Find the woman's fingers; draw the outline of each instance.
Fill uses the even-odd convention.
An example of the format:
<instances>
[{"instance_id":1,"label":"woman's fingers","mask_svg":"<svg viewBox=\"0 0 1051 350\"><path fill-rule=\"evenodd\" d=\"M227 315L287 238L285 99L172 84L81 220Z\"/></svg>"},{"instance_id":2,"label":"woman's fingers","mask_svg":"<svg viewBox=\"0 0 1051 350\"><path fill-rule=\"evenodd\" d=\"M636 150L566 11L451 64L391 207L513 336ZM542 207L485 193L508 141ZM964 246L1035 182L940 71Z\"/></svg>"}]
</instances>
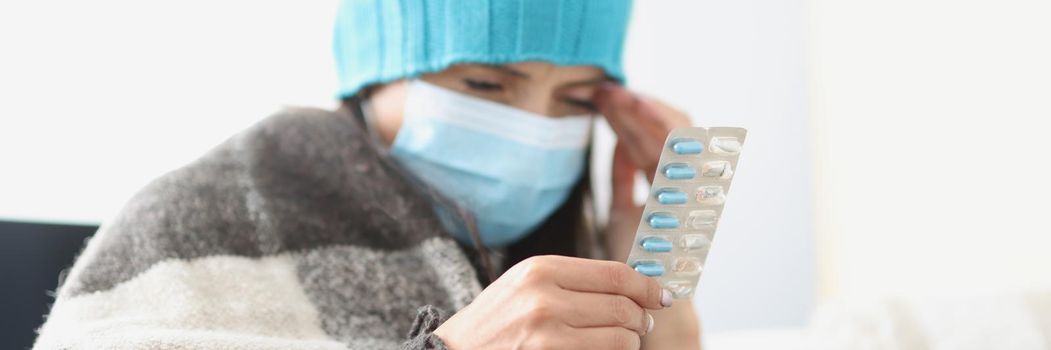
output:
<instances>
[{"instance_id":1,"label":"woman's fingers","mask_svg":"<svg viewBox=\"0 0 1051 350\"><path fill-rule=\"evenodd\" d=\"M624 263L549 255L531 257L516 264L479 294L468 306L463 308L439 326L434 333L453 348L473 349L486 347L503 348L576 349L639 349L641 334L650 332L652 323L646 309L662 309L671 305L671 294L663 289L655 279L639 274Z\"/></svg>"},{"instance_id":2,"label":"woman's fingers","mask_svg":"<svg viewBox=\"0 0 1051 350\"><path fill-rule=\"evenodd\" d=\"M606 87L601 88L595 99L595 101L600 113L604 116L618 138L618 140L630 145L638 143L640 138L638 124L629 114L631 109L634 109L637 100L626 91L615 87ZM629 148L630 153L635 151ZM633 160L636 155L632 155Z\"/></svg>"},{"instance_id":3,"label":"woman's fingers","mask_svg":"<svg viewBox=\"0 0 1051 350\"><path fill-rule=\"evenodd\" d=\"M641 307L651 309L661 309L671 305L671 295L662 288L657 280L641 274L624 264L619 262L587 259L552 255L529 258L531 266L525 267L526 274L532 273L536 280L552 280L559 288L580 292L613 294L625 296L636 302Z\"/></svg>"},{"instance_id":4,"label":"woman's fingers","mask_svg":"<svg viewBox=\"0 0 1051 350\"><path fill-rule=\"evenodd\" d=\"M639 109L645 101L643 97L633 93L618 85L610 83L602 86L599 90L596 96L596 104L600 112L609 114L608 116L615 123L626 126L643 126L649 128L650 125L660 126L663 123L660 116L652 114L643 114L639 113Z\"/></svg>"},{"instance_id":5,"label":"woman's fingers","mask_svg":"<svg viewBox=\"0 0 1051 350\"><path fill-rule=\"evenodd\" d=\"M632 300L624 296L611 294L585 293L569 291L564 299L569 309L568 317L565 321L567 325L577 328L606 327L622 327L643 335L652 330L653 319L646 311Z\"/></svg>"},{"instance_id":6,"label":"woman's fingers","mask_svg":"<svg viewBox=\"0 0 1051 350\"><path fill-rule=\"evenodd\" d=\"M610 125L618 135L623 138L630 138L635 135L628 131L632 129L638 124L627 114L634 108L638 101L635 97L625 90L613 84L608 84L601 87L595 97L595 104L599 111L607 120Z\"/></svg>"},{"instance_id":7,"label":"woman's fingers","mask_svg":"<svg viewBox=\"0 0 1051 350\"><path fill-rule=\"evenodd\" d=\"M636 167L644 170L650 180L654 171L667 134L672 128L689 125L689 118L684 114L656 100L638 96L616 85L605 85L599 92L595 100L600 112L606 117L607 121L618 137L618 141L625 144L625 152Z\"/></svg>"},{"instance_id":8,"label":"woman's fingers","mask_svg":"<svg viewBox=\"0 0 1051 350\"><path fill-rule=\"evenodd\" d=\"M639 334L630 330L620 327L596 327L597 328L574 329L571 337L566 337L566 344L557 344L554 348L563 349L587 349L620 350L636 350L641 348L641 338Z\"/></svg>"},{"instance_id":9,"label":"woman's fingers","mask_svg":"<svg viewBox=\"0 0 1051 350\"><path fill-rule=\"evenodd\" d=\"M691 123L689 116L685 113L670 106L654 98L639 94L638 113L648 119L651 119L664 130L670 130L679 127L689 126Z\"/></svg>"}]
</instances>

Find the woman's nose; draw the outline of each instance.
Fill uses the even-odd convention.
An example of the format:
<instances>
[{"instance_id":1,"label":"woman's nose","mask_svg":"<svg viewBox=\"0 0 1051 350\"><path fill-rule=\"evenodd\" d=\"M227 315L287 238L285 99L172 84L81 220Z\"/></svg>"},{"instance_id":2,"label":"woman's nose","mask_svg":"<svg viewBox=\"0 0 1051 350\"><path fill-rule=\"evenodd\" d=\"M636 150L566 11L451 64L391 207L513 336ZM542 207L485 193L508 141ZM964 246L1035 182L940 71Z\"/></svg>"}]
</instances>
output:
<instances>
[{"instance_id":1,"label":"woman's nose","mask_svg":"<svg viewBox=\"0 0 1051 350\"><path fill-rule=\"evenodd\" d=\"M516 102L515 107L533 113L548 116L553 116L558 112L553 109L555 105L552 100L552 99L541 94L533 94L533 96L528 96Z\"/></svg>"}]
</instances>

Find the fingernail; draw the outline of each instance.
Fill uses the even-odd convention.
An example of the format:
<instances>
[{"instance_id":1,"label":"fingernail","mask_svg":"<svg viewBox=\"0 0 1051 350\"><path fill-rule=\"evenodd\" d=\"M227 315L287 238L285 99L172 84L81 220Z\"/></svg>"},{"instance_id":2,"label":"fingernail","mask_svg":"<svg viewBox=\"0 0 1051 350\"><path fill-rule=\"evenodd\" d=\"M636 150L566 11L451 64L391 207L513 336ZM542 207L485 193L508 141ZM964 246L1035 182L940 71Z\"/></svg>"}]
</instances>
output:
<instances>
[{"instance_id":1,"label":"fingernail","mask_svg":"<svg viewBox=\"0 0 1051 350\"><path fill-rule=\"evenodd\" d=\"M673 302L673 298L672 294L669 290L665 289L662 289L661 304L666 308L671 306Z\"/></svg>"},{"instance_id":2,"label":"fingernail","mask_svg":"<svg viewBox=\"0 0 1051 350\"><path fill-rule=\"evenodd\" d=\"M655 321L653 317L653 316L648 313L647 314L648 320L648 324L646 334L649 334L654 329Z\"/></svg>"}]
</instances>

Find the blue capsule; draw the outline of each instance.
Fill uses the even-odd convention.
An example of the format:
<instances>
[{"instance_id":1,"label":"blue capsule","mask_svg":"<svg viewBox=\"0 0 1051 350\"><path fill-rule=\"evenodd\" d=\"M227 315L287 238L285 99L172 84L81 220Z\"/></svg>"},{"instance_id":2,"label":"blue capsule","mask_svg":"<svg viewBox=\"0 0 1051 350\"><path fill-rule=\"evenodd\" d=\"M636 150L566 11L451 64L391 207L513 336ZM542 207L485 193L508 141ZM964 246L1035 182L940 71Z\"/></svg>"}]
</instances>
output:
<instances>
[{"instance_id":1,"label":"blue capsule","mask_svg":"<svg viewBox=\"0 0 1051 350\"><path fill-rule=\"evenodd\" d=\"M650 227L656 229L671 229L679 227L679 220L675 216L665 213L654 213L649 216L647 221Z\"/></svg>"},{"instance_id":2,"label":"blue capsule","mask_svg":"<svg viewBox=\"0 0 1051 350\"><path fill-rule=\"evenodd\" d=\"M693 179L696 175L696 170L689 166L684 164L670 164L665 166L663 170L663 174L669 179L676 180Z\"/></svg>"},{"instance_id":3,"label":"blue capsule","mask_svg":"<svg viewBox=\"0 0 1051 350\"><path fill-rule=\"evenodd\" d=\"M684 155L694 154L698 154L702 153L704 149L704 145L700 142L690 139L682 139L680 140L674 140L671 146L672 150L677 154Z\"/></svg>"},{"instance_id":4,"label":"blue capsule","mask_svg":"<svg viewBox=\"0 0 1051 350\"><path fill-rule=\"evenodd\" d=\"M664 266L657 262L637 262L633 267L636 271L641 273L644 275L652 277L658 277L664 274Z\"/></svg>"},{"instance_id":5,"label":"blue capsule","mask_svg":"<svg viewBox=\"0 0 1051 350\"><path fill-rule=\"evenodd\" d=\"M670 241L662 238L656 237L648 237L643 239L640 243L640 245L645 251L650 252L659 253L670 252L674 244Z\"/></svg>"},{"instance_id":6,"label":"blue capsule","mask_svg":"<svg viewBox=\"0 0 1051 350\"><path fill-rule=\"evenodd\" d=\"M657 192L656 198L658 203L666 205L673 204L683 204L687 203L688 199L688 195L684 192L668 189L663 189Z\"/></svg>"}]
</instances>

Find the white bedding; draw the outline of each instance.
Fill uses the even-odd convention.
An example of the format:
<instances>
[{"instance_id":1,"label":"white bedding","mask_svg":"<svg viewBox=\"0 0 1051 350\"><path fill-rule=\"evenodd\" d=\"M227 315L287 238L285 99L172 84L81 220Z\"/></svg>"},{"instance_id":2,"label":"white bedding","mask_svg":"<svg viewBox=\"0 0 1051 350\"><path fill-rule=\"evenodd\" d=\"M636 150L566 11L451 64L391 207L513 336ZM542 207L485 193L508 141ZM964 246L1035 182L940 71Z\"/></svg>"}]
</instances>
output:
<instances>
[{"instance_id":1,"label":"white bedding","mask_svg":"<svg viewBox=\"0 0 1051 350\"><path fill-rule=\"evenodd\" d=\"M765 349L792 350L802 349L825 350L1051 350L1051 292L1005 294L989 296L919 297L840 301L826 303L817 310L808 328L755 330L724 332L712 332L704 334L705 350L742 350Z\"/></svg>"},{"instance_id":2,"label":"white bedding","mask_svg":"<svg viewBox=\"0 0 1051 350\"><path fill-rule=\"evenodd\" d=\"M784 328L786 329L771 329L736 331L718 332L712 332L704 334L703 338L704 350L765 350L769 349L784 350L800 350L804 349L806 331L801 329Z\"/></svg>"}]
</instances>

